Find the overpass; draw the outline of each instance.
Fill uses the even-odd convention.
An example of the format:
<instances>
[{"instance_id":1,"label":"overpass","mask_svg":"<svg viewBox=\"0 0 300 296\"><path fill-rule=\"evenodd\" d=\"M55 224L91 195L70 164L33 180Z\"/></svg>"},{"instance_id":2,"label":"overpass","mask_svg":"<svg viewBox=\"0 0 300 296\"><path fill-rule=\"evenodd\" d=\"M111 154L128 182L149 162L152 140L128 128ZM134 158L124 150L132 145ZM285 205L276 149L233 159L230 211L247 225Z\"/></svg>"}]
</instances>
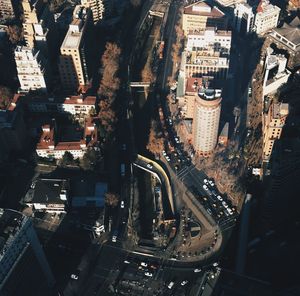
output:
<instances>
[{"instance_id":1,"label":"overpass","mask_svg":"<svg viewBox=\"0 0 300 296\"><path fill-rule=\"evenodd\" d=\"M161 184L164 184L172 212L173 215L175 215L175 209L173 197L173 194L170 181L166 173L162 167L156 162L152 160L138 154L136 159L133 163L133 165L142 169L152 174L158 179ZM147 167L147 163L148 164L151 163L152 168Z\"/></svg>"}]
</instances>

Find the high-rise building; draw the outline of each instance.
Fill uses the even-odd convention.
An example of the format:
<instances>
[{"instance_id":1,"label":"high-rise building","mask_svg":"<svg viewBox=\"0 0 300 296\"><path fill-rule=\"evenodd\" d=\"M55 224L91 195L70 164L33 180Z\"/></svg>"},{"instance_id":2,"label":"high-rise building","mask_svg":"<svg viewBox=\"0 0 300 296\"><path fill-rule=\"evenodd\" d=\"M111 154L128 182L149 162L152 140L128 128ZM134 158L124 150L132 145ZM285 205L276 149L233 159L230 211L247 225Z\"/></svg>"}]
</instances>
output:
<instances>
[{"instance_id":1,"label":"high-rise building","mask_svg":"<svg viewBox=\"0 0 300 296\"><path fill-rule=\"evenodd\" d=\"M20 92L26 93L32 90L39 90L45 92L47 91L47 86L49 79L49 72L47 68L47 64L45 60L40 51L33 48L22 46L17 46L15 50L15 60L18 74L18 78L20 83Z\"/></svg>"},{"instance_id":2,"label":"high-rise building","mask_svg":"<svg viewBox=\"0 0 300 296\"><path fill-rule=\"evenodd\" d=\"M0 19L5 18L12 18L16 15L14 15L14 10L12 0L0 0Z\"/></svg>"},{"instance_id":3,"label":"high-rise building","mask_svg":"<svg viewBox=\"0 0 300 296\"><path fill-rule=\"evenodd\" d=\"M187 35L189 31L200 30L204 30L208 26L223 28L227 27L227 19L224 13L216 7L212 7L208 4L202 0L191 4L184 7L183 18L183 23L182 27L184 31L185 35Z\"/></svg>"},{"instance_id":4,"label":"high-rise building","mask_svg":"<svg viewBox=\"0 0 300 296\"><path fill-rule=\"evenodd\" d=\"M248 33L252 31L254 27L255 15L253 11L253 7L246 3L240 3L238 4L237 4L234 10L234 26L238 32L243 32Z\"/></svg>"},{"instance_id":5,"label":"high-rise building","mask_svg":"<svg viewBox=\"0 0 300 296\"><path fill-rule=\"evenodd\" d=\"M86 8L90 8L92 12L93 16L93 20L95 24L96 23L100 20L104 18L106 16L110 15L111 11L111 7L112 1L108 0L81 0L81 5L85 6Z\"/></svg>"},{"instance_id":6,"label":"high-rise building","mask_svg":"<svg viewBox=\"0 0 300 296\"><path fill-rule=\"evenodd\" d=\"M27 46L41 50L43 55L46 57L48 56L48 49L51 42L53 42L49 36L49 34L53 28L54 20L53 16L49 10L48 4L42 0L22 0L22 5L24 16L23 29L24 27L24 37Z\"/></svg>"},{"instance_id":7,"label":"high-rise building","mask_svg":"<svg viewBox=\"0 0 300 296\"><path fill-rule=\"evenodd\" d=\"M89 51L90 49L88 43L88 34L89 28L92 24L92 18L91 9L78 5L74 8L73 18L60 49L61 54L60 57L59 66L60 76L63 87L70 92L77 91L79 87L83 87L87 85L90 79L89 64L90 55Z\"/></svg>"},{"instance_id":8,"label":"high-rise building","mask_svg":"<svg viewBox=\"0 0 300 296\"><path fill-rule=\"evenodd\" d=\"M200 154L205 156L211 154L217 145L218 137L219 124L221 109L221 89L216 89L208 88L204 87L198 89L198 92L195 97L194 115L193 122L193 145L195 150Z\"/></svg>"},{"instance_id":9,"label":"high-rise building","mask_svg":"<svg viewBox=\"0 0 300 296\"><path fill-rule=\"evenodd\" d=\"M277 27L280 12L280 8L275 5L269 4L271 3L267 0L261 0L257 8L256 13L255 20L254 29L257 34L263 34L272 29L276 27Z\"/></svg>"},{"instance_id":10,"label":"high-rise building","mask_svg":"<svg viewBox=\"0 0 300 296\"><path fill-rule=\"evenodd\" d=\"M281 137L282 130L289 112L289 105L285 103L276 103L272 101L271 103L265 105L263 115L263 161L266 162L270 159L274 144L275 141Z\"/></svg>"},{"instance_id":11,"label":"high-rise building","mask_svg":"<svg viewBox=\"0 0 300 296\"><path fill-rule=\"evenodd\" d=\"M0 209L0 293L2 296L23 295L31 296L40 295L50 295L55 281L53 275L32 224L31 218L25 216L21 213L13 210L5 209Z\"/></svg>"}]
</instances>

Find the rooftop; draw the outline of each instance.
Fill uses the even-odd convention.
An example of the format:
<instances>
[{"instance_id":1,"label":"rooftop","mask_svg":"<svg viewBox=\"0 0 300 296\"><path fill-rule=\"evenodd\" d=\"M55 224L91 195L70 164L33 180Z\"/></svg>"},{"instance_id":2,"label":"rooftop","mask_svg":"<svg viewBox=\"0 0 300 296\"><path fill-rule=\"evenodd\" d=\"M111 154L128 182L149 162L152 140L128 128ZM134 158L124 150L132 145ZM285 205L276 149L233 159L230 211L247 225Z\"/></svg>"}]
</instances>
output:
<instances>
[{"instance_id":1,"label":"rooftop","mask_svg":"<svg viewBox=\"0 0 300 296\"><path fill-rule=\"evenodd\" d=\"M0 259L4 254L8 246L22 227L27 218L21 213L14 210L6 209L2 209L1 207L0 212Z\"/></svg>"},{"instance_id":2,"label":"rooftop","mask_svg":"<svg viewBox=\"0 0 300 296\"><path fill-rule=\"evenodd\" d=\"M32 183L31 187L27 193L24 199L24 203L30 203L51 204L64 204L66 200L66 197L69 185L67 180L61 179L38 179Z\"/></svg>"},{"instance_id":3,"label":"rooftop","mask_svg":"<svg viewBox=\"0 0 300 296\"><path fill-rule=\"evenodd\" d=\"M189 14L194 15L205 16L213 18L221 18L225 16L225 14L220 10L216 7L212 7L208 4L202 0L184 7L184 14Z\"/></svg>"},{"instance_id":4,"label":"rooftop","mask_svg":"<svg viewBox=\"0 0 300 296\"><path fill-rule=\"evenodd\" d=\"M189 77L188 79L187 77L186 84L186 93L196 93L198 88L201 87L202 87L202 78L197 78Z\"/></svg>"},{"instance_id":5,"label":"rooftop","mask_svg":"<svg viewBox=\"0 0 300 296\"><path fill-rule=\"evenodd\" d=\"M189 30L188 35L189 38L191 34L192 35L201 35L199 36L211 35L212 32L214 32L214 35L219 36L230 37L232 36L232 32L227 30L216 30L215 27L206 27L205 30Z\"/></svg>"},{"instance_id":6,"label":"rooftop","mask_svg":"<svg viewBox=\"0 0 300 296\"><path fill-rule=\"evenodd\" d=\"M194 64L208 66L214 66L225 67L229 65L229 61L228 58L220 56L221 52L220 51L216 51L212 49L201 49L203 50L195 51L191 51L187 53L186 58L186 64Z\"/></svg>"},{"instance_id":7,"label":"rooftop","mask_svg":"<svg viewBox=\"0 0 300 296\"><path fill-rule=\"evenodd\" d=\"M279 119L288 115L289 111L289 104L285 103L276 103L272 105L273 107L273 116L271 116L275 119Z\"/></svg>"},{"instance_id":8,"label":"rooftop","mask_svg":"<svg viewBox=\"0 0 300 296\"><path fill-rule=\"evenodd\" d=\"M88 11L83 6L77 5L74 10L73 16L73 20L69 26L69 28L64 39L61 47L64 48L71 49L75 49L79 47L85 27L86 21L88 17Z\"/></svg>"},{"instance_id":9,"label":"rooftop","mask_svg":"<svg viewBox=\"0 0 300 296\"><path fill-rule=\"evenodd\" d=\"M282 36L289 41L296 45L299 45L300 43L300 19L297 15L290 23L284 23L282 27L280 28L275 28L274 31Z\"/></svg>"}]
</instances>

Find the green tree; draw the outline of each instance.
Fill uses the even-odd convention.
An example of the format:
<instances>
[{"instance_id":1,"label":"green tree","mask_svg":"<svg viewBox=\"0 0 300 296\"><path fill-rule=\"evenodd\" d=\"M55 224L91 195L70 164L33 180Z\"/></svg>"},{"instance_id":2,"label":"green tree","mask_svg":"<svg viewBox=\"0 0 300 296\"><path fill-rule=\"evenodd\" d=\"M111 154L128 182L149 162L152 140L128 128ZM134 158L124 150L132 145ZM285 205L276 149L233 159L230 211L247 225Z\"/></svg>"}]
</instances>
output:
<instances>
[{"instance_id":1,"label":"green tree","mask_svg":"<svg viewBox=\"0 0 300 296\"><path fill-rule=\"evenodd\" d=\"M64 167L65 166L74 164L75 162L73 155L68 151L66 151L63 156L60 162L60 165Z\"/></svg>"},{"instance_id":2,"label":"green tree","mask_svg":"<svg viewBox=\"0 0 300 296\"><path fill-rule=\"evenodd\" d=\"M6 109L8 106L11 100L13 95L11 90L8 88L4 86L0 86L0 109Z\"/></svg>"},{"instance_id":3,"label":"green tree","mask_svg":"<svg viewBox=\"0 0 300 296\"><path fill-rule=\"evenodd\" d=\"M96 164L97 160L97 155L95 150L93 149L89 149L80 160L80 167L84 170L93 170Z\"/></svg>"}]
</instances>

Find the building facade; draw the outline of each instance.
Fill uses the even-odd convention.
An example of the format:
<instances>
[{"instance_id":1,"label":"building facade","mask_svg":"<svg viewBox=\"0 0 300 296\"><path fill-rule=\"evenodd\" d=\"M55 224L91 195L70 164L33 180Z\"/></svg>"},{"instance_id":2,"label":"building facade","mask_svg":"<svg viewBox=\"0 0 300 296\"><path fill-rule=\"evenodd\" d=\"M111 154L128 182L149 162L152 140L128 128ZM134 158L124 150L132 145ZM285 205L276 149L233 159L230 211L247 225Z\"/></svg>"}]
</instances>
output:
<instances>
[{"instance_id":1,"label":"building facade","mask_svg":"<svg viewBox=\"0 0 300 296\"><path fill-rule=\"evenodd\" d=\"M39 96L40 97L32 97L28 103L28 107L31 112L60 113L67 113L71 114L75 116L85 117L89 115L96 107L96 96L85 96L87 97L79 96L73 96L62 98L43 97Z\"/></svg>"},{"instance_id":2,"label":"building facade","mask_svg":"<svg viewBox=\"0 0 300 296\"><path fill-rule=\"evenodd\" d=\"M257 34L263 34L276 27L277 27L280 12L280 8L275 5L269 4L271 3L267 0L261 0L257 8L256 14L255 18L254 29Z\"/></svg>"},{"instance_id":3,"label":"building facade","mask_svg":"<svg viewBox=\"0 0 300 296\"><path fill-rule=\"evenodd\" d=\"M255 15L253 11L253 7L246 3L240 3L238 4L237 4L234 10L234 25L235 29L239 32L243 32L248 33L254 30Z\"/></svg>"},{"instance_id":4,"label":"building facade","mask_svg":"<svg viewBox=\"0 0 300 296\"><path fill-rule=\"evenodd\" d=\"M64 88L68 91L77 91L79 87L85 87L89 82L90 75L89 70L89 50L87 42L87 32L92 24L92 18L91 9L78 5L74 8L72 24L71 23L61 46L60 51L59 69L60 73L61 82Z\"/></svg>"},{"instance_id":5,"label":"building facade","mask_svg":"<svg viewBox=\"0 0 300 296\"><path fill-rule=\"evenodd\" d=\"M207 156L211 154L217 145L218 139L219 124L221 109L221 90L215 89L210 89L200 88L197 95L195 97L195 102L193 124L193 144L195 151L201 155Z\"/></svg>"},{"instance_id":6,"label":"building facade","mask_svg":"<svg viewBox=\"0 0 300 296\"><path fill-rule=\"evenodd\" d=\"M85 6L86 8L90 8L92 12L93 18L94 23L96 23L100 20L101 20L105 17L110 15L111 11L111 9L112 1L108 0L81 0L81 5Z\"/></svg>"},{"instance_id":7,"label":"building facade","mask_svg":"<svg viewBox=\"0 0 300 296\"><path fill-rule=\"evenodd\" d=\"M60 159L64 156L65 152L71 153L75 159L82 158L88 149L97 149L98 139L98 130L94 121L90 118L86 119L86 120L82 138L78 140L70 141L58 140L59 136L62 136L57 134L57 130L55 122L50 123L52 124L44 125L42 128L42 133L39 141L37 145L36 152L39 157L48 158Z\"/></svg>"},{"instance_id":8,"label":"building facade","mask_svg":"<svg viewBox=\"0 0 300 296\"><path fill-rule=\"evenodd\" d=\"M49 73L46 62L40 51L29 47L21 46L17 46L15 50L15 60L18 74L18 78L20 83L20 87L19 91L25 93L26 93L32 90L38 90L43 92L47 92L47 87L49 79Z\"/></svg>"},{"instance_id":9,"label":"building facade","mask_svg":"<svg viewBox=\"0 0 300 296\"><path fill-rule=\"evenodd\" d=\"M8 19L14 18L15 14L14 13L14 9L13 5L12 0L0 0L0 19L5 19L10 18Z\"/></svg>"},{"instance_id":10,"label":"building facade","mask_svg":"<svg viewBox=\"0 0 300 296\"><path fill-rule=\"evenodd\" d=\"M281 137L282 130L285 124L286 119L289 113L289 105L285 103L276 103L272 101L269 106L265 106L265 109L263 115L263 161L266 162L270 159L275 141Z\"/></svg>"},{"instance_id":11,"label":"building facade","mask_svg":"<svg viewBox=\"0 0 300 296\"><path fill-rule=\"evenodd\" d=\"M197 2L189 5L184 8L182 28L183 28L185 35L187 35L189 31L200 30L205 30L206 26L220 27L221 28L227 27L227 20L224 13L216 7L212 7L202 0Z\"/></svg>"},{"instance_id":12,"label":"building facade","mask_svg":"<svg viewBox=\"0 0 300 296\"><path fill-rule=\"evenodd\" d=\"M47 261L44 253L34 229L30 218L17 211L6 209L0 209L0 238L1 242L0 253L0 294L4 296L15 295L48 295L54 284L54 278Z\"/></svg>"},{"instance_id":13,"label":"building facade","mask_svg":"<svg viewBox=\"0 0 300 296\"><path fill-rule=\"evenodd\" d=\"M190 31L187 37L186 49L189 51L197 50L198 51L204 48L213 48L217 51L221 51L224 54L228 54L229 56L231 46L231 42L232 36L231 31L218 30L213 27L208 27L204 30Z\"/></svg>"}]
</instances>

